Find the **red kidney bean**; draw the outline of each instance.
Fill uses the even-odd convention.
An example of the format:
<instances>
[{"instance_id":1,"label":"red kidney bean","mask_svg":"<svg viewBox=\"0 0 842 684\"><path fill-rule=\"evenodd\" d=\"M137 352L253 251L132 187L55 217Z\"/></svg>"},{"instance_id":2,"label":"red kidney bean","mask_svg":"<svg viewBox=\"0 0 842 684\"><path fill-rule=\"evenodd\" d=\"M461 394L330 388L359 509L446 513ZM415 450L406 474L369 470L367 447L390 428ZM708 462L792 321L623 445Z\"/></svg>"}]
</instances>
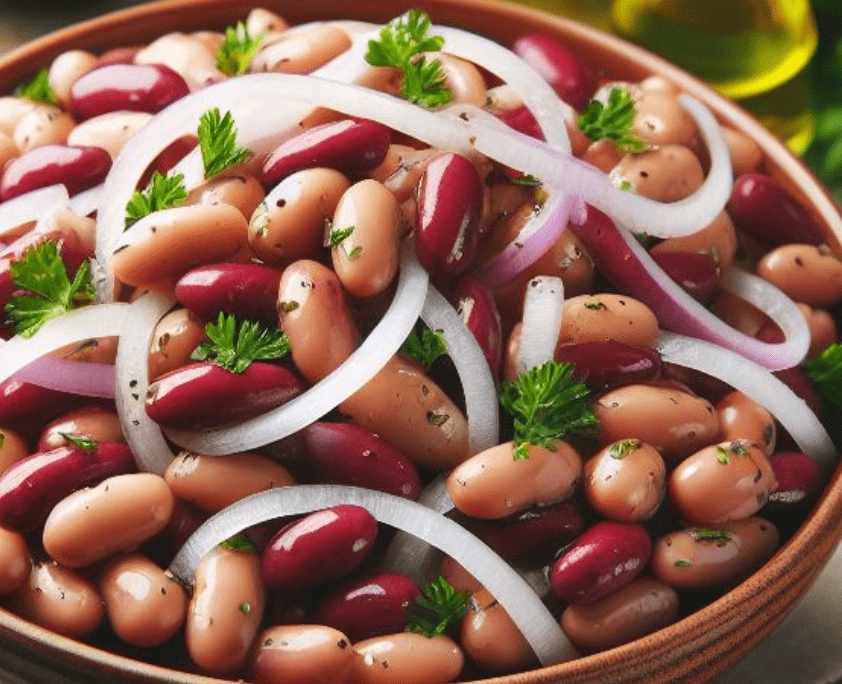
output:
<instances>
[{"instance_id":1,"label":"red kidney bean","mask_svg":"<svg viewBox=\"0 0 842 684\"><path fill-rule=\"evenodd\" d=\"M795 366L790 368L781 370L774 373L780 380L790 387L797 396L806 402L808 406L817 416L821 417L823 413L823 401L821 396L804 370L800 366Z\"/></svg>"},{"instance_id":2,"label":"red kidney bean","mask_svg":"<svg viewBox=\"0 0 842 684\"><path fill-rule=\"evenodd\" d=\"M265 584L270 588L296 591L335 581L355 570L370 553L377 534L377 522L366 509L357 506L343 505L316 512L286 526L275 535L264 551L262 559L262 576Z\"/></svg>"},{"instance_id":3,"label":"red kidney bean","mask_svg":"<svg viewBox=\"0 0 842 684\"><path fill-rule=\"evenodd\" d=\"M415 467L400 451L375 434L351 423L316 422L303 429L300 433L301 443L306 453L304 461L308 470L320 481L359 486L374 489L414 500L420 496L421 482Z\"/></svg>"},{"instance_id":4,"label":"red kidney bean","mask_svg":"<svg viewBox=\"0 0 842 684\"><path fill-rule=\"evenodd\" d=\"M375 168L383 161L390 143L390 130L381 124L363 119L347 119L313 128L283 143L271 153L264 163L262 171L262 182L268 187L273 186L292 173L308 168L327 167L355 175Z\"/></svg>"},{"instance_id":5,"label":"red kidney bean","mask_svg":"<svg viewBox=\"0 0 842 684\"><path fill-rule=\"evenodd\" d=\"M552 590L555 596L570 603L590 603L608 595L629 583L643 571L649 560L652 548L651 540L645 528L640 525L602 521L589 528L554 564L551 573Z\"/></svg>"},{"instance_id":6,"label":"red kidney bean","mask_svg":"<svg viewBox=\"0 0 842 684\"><path fill-rule=\"evenodd\" d=\"M0 476L0 524L10 529L21 531L30 531L36 529L43 523L53 506L74 491L89 486L109 477L134 472L136 467L132 452L125 443L101 443L91 450L73 445L61 447L44 452L38 452L15 463Z\"/></svg>"},{"instance_id":7,"label":"red kidney bean","mask_svg":"<svg viewBox=\"0 0 842 684\"><path fill-rule=\"evenodd\" d=\"M469 276L462 279L458 285L451 301L455 302L455 307L466 326L474 336L482 349L495 378L499 378L502 364L503 342L502 323L493 294L489 288L476 278Z\"/></svg>"},{"instance_id":8,"label":"red kidney bean","mask_svg":"<svg viewBox=\"0 0 842 684\"><path fill-rule=\"evenodd\" d=\"M479 220L483 203L483 184L475 167L467 158L455 153L447 153L436 158L428 166L419 184L417 192L416 247L419 260L434 278L447 281L454 279L467 269L473 261L479 242Z\"/></svg>"},{"instance_id":9,"label":"red kidney bean","mask_svg":"<svg viewBox=\"0 0 842 684\"><path fill-rule=\"evenodd\" d=\"M743 230L766 245L780 245L788 243L805 243L817 245L825 242L823 232L806 211L779 182L768 176L759 174L745 174L736 179L728 207L729 211L737 227Z\"/></svg>"},{"instance_id":10,"label":"red kidney bean","mask_svg":"<svg viewBox=\"0 0 842 684\"><path fill-rule=\"evenodd\" d=\"M385 574L348 583L328 594L316 607L314 621L319 624L324 624L343 632L354 642L376 636L403 631L406 627L409 614L420 591L411 578L403 575Z\"/></svg>"},{"instance_id":11,"label":"red kidney bean","mask_svg":"<svg viewBox=\"0 0 842 684\"><path fill-rule=\"evenodd\" d=\"M0 425L14 425L17 431L27 432L33 429L39 429L46 422L71 408L79 400L75 395L45 388L12 379L0 383Z\"/></svg>"},{"instance_id":12,"label":"red kidney bean","mask_svg":"<svg viewBox=\"0 0 842 684\"><path fill-rule=\"evenodd\" d=\"M559 345L556 349L554 356L555 361L572 363L575 367L574 377L580 382L584 382L595 390L603 390L622 385L649 381L659 376L661 371L661 362L659 354L654 350L627 344L616 340L605 340Z\"/></svg>"},{"instance_id":13,"label":"red kidney bean","mask_svg":"<svg viewBox=\"0 0 842 684\"><path fill-rule=\"evenodd\" d=\"M254 362L242 373L238 374L228 371L212 362L191 364L163 376L149 386L146 402L146 410L150 418L161 425L172 428L200 430L249 419L287 402L301 391L302 387L298 378L286 368L267 363Z\"/></svg>"},{"instance_id":14,"label":"red kidney bean","mask_svg":"<svg viewBox=\"0 0 842 684\"><path fill-rule=\"evenodd\" d=\"M184 275L176 284L175 295L182 304L206 321L215 320L219 312L234 314L237 318L258 321L270 326L277 325L277 297L281 276L280 270L259 264L221 263L195 268Z\"/></svg>"},{"instance_id":15,"label":"red kidney bean","mask_svg":"<svg viewBox=\"0 0 842 684\"><path fill-rule=\"evenodd\" d=\"M653 259L667 274L673 280L695 299L701 302L708 302L713 295L718 285L720 268L709 254L686 252L655 252L651 254Z\"/></svg>"},{"instance_id":16,"label":"red kidney bean","mask_svg":"<svg viewBox=\"0 0 842 684\"><path fill-rule=\"evenodd\" d=\"M0 201L5 201L30 191L60 183L65 185L71 196L100 184L106 176L111 166L111 157L106 151L98 147L51 144L34 148L22 154L7 165L0 180Z\"/></svg>"},{"instance_id":17,"label":"red kidney bean","mask_svg":"<svg viewBox=\"0 0 842 684\"><path fill-rule=\"evenodd\" d=\"M148 172L148 176L145 174L139 185L142 187L147 183L153 172L156 171L165 176L180 161L198 145L198 140L195 136L189 135L175 140L160 153L152 163Z\"/></svg>"},{"instance_id":18,"label":"red kidney bean","mask_svg":"<svg viewBox=\"0 0 842 684\"><path fill-rule=\"evenodd\" d=\"M531 66L554 88L561 98L578 110L583 109L594 91L594 82L587 68L574 51L559 42L555 37L544 34L529 34L518 39L513 46L513 50Z\"/></svg>"},{"instance_id":19,"label":"red kidney bean","mask_svg":"<svg viewBox=\"0 0 842 684\"><path fill-rule=\"evenodd\" d=\"M497 115L502 121L515 130L540 140L545 140L544 136L534 116L526 106L520 106L520 107L502 112Z\"/></svg>"},{"instance_id":20,"label":"red kidney bean","mask_svg":"<svg viewBox=\"0 0 842 684\"><path fill-rule=\"evenodd\" d=\"M96 69L79 78L70 89L69 109L76 120L83 120L114 111L138 111L156 113L190 92L185 80L173 70L163 65L110 64Z\"/></svg>"},{"instance_id":21,"label":"red kidney bean","mask_svg":"<svg viewBox=\"0 0 842 684\"><path fill-rule=\"evenodd\" d=\"M780 511L786 510L803 503L811 501L820 490L822 482L822 474L820 464L807 454L796 452L780 452L772 455L769 460L777 482L777 486L770 495L767 510Z\"/></svg>"},{"instance_id":22,"label":"red kidney bean","mask_svg":"<svg viewBox=\"0 0 842 684\"><path fill-rule=\"evenodd\" d=\"M585 521L578 506L569 501L556 505L536 507L504 519L489 521L471 521L470 526L473 532L499 555L512 564L534 566L550 562L558 549L573 540L584 531Z\"/></svg>"}]
</instances>

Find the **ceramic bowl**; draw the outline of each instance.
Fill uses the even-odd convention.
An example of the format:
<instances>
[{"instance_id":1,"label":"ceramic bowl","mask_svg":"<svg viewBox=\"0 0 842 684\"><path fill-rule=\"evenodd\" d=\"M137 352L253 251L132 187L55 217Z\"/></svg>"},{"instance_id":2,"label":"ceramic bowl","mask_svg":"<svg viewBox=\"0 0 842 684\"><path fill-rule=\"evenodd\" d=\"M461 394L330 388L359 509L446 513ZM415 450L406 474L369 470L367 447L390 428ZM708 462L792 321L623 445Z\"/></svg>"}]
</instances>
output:
<instances>
[{"instance_id":1,"label":"ceramic bowl","mask_svg":"<svg viewBox=\"0 0 842 684\"><path fill-rule=\"evenodd\" d=\"M829 245L841 254L842 220L829 195L801 162L738 106L718 95L692 76L645 51L619 39L554 16L495 0L424 0L418 4L400 0L320 0L312 3L293 0L180 0L154 3L113 14L48 35L0 59L0 92L7 92L62 51L77 47L97 52L116 46L143 43L168 31L221 28L243 18L252 6L264 6L295 22L343 17L384 22L413 6L422 6L436 22L466 28L508 44L523 33L544 32L553 33L606 76L637 81L655 73L666 77L708 105L722 121L756 139L765 154L765 170L788 186L825 229ZM573 683L579 684L696 683L708 681L734 663L776 627L808 589L842 535L842 469L838 471L803 525L765 566L729 593L666 629L613 650L551 667L485 681L489 684L520 684ZM0 609L0 668L24 677L24 682L87 683L209 684L220 681L117 655L49 633Z\"/></svg>"}]
</instances>

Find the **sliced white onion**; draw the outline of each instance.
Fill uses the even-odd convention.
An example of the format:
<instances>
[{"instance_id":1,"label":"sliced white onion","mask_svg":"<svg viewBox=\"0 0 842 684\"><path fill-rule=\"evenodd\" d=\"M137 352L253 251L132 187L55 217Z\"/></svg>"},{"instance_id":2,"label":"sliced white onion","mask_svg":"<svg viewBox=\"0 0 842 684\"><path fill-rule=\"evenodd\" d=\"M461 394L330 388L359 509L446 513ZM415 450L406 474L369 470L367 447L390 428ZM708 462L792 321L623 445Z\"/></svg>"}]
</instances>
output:
<instances>
[{"instance_id":1,"label":"sliced white onion","mask_svg":"<svg viewBox=\"0 0 842 684\"><path fill-rule=\"evenodd\" d=\"M539 276L529 281L526 288L518 364L518 372L521 373L553 360L562 322L564 298L564 285L560 278L548 276Z\"/></svg>"},{"instance_id":2,"label":"sliced white onion","mask_svg":"<svg viewBox=\"0 0 842 684\"><path fill-rule=\"evenodd\" d=\"M34 361L65 346L98 337L118 336L129 311L129 304L113 303L105 305L90 306L74 310L46 322L36 334L30 338L15 336L0 347L0 382L4 381Z\"/></svg>"},{"instance_id":3,"label":"sliced white onion","mask_svg":"<svg viewBox=\"0 0 842 684\"><path fill-rule=\"evenodd\" d=\"M791 435L801 451L811 456L820 464L827 475L833 470L838 459L838 453L829 435L819 420L806 403L785 384L766 369L739 354L711 343L667 332L661 332L658 343L658 349L664 361L687 367L716 377L744 394L768 410Z\"/></svg>"},{"instance_id":4,"label":"sliced white onion","mask_svg":"<svg viewBox=\"0 0 842 684\"><path fill-rule=\"evenodd\" d=\"M85 396L113 399L115 395L115 368L113 364L77 361L72 359L58 358L46 356L31 363L13 375L12 379L33 384L48 389Z\"/></svg>"},{"instance_id":5,"label":"sliced white onion","mask_svg":"<svg viewBox=\"0 0 842 684\"><path fill-rule=\"evenodd\" d=\"M227 454L255 448L283 439L322 417L365 385L397 352L416 322L424 305L429 280L427 272L417 263L412 241L406 241L402 249L401 269L396 292L389 309L359 348L336 370L307 391L277 409L233 427L207 432L169 430L166 435L177 444L193 452L214 455Z\"/></svg>"},{"instance_id":6,"label":"sliced white onion","mask_svg":"<svg viewBox=\"0 0 842 684\"><path fill-rule=\"evenodd\" d=\"M64 208L68 206L69 198L67 190L64 184L60 184L34 190L4 202L0 203L0 239L6 238L7 234L27 223L38 220L45 213L57 208Z\"/></svg>"},{"instance_id":7,"label":"sliced white onion","mask_svg":"<svg viewBox=\"0 0 842 684\"><path fill-rule=\"evenodd\" d=\"M145 408L149 374L148 359L155 326L175 301L173 295L149 292L132 303L129 315L121 332L116 362L116 406L118 415L126 440L134 455L140 470L162 475L174 456L158 425L147 416Z\"/></svg>"},{"instance_id":8,"label":"sliced white onion","mask_svg":"<svg viewBox=\"0 0 842 684\"><path fill-rule=\"evenodd\" d=\"M456 560L486 588L503 607L527 640L541 663L546 666L576 657L576 652L557 622L528 584L498 556L482 542L456 523L418 503L378 491L338 485L301 485L274 489L243 499L213 516L191 536L170 565L169 572L187 586L193 581L196 568L201 559L220 543L252 526L281 517L304 514L338 505L355 505L367 509L378 521L422 538Z\"/></svg>"},{"instance_id":9,"label":"sliced white onion","mask_svg":"<svg viewBox=\"0 0 842 684\"><path fill-rule=\"evenodd\" d=\"M104 189L104 184L99 185L77 194L71 198L69 203L71 210L79 216L84 217L88 216L98 211L102 201Z\"/></svg>"},{"instance_id":10,"label":"sliced white onion","mask_svg":"<svg viewBox=\"0 0 842 684\"><path fill-rule=\"evenodd\" d=\"M499 427L496 386L487 359L475 337L465 325L461 317L439 291L430 285L420 317L431 330L441 332L447 345L448 353L454 363L464 391L469 435L469 454L473 455L499 443Z\"/></svg>"}]
</instances>

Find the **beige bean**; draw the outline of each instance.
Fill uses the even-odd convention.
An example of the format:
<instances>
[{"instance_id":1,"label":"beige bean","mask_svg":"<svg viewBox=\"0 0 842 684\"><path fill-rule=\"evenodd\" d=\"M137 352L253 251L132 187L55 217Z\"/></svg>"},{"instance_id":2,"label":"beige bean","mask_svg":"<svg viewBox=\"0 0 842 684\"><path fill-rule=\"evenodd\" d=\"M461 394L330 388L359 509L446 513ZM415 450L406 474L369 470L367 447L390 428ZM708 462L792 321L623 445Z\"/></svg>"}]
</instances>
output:
<instances>
[{"instance_id":1,"label":"beige bean","mask_svg":"<svg viewBox=\"0 0 842 684\"><path fill-rule=\"evenodd\" d=\"M722 397L716 404L716 408L721 428L721 441L746 440L760 447L768 457L774 452L776 441L776 426L773 416L763 407L742 393L735 390Z\"/></svg>"},{"instance_id":2,"label":"beige bean","mask_svg":"<svg viewBox=\"0 0 842 684\"><path fill-rule=\"evenodd\" d=\"M7 163L19 155L19 151L17 146L9 135L0 131L0 173Z\"/></svg>"},{"instance_id":3,"label":"beige bean","mask_svg":"<svg viewBox=\"0 0 842 684\"><path fill-rule=\"evenodd\" d=\"M30 576L32 565L30 554L25 540L22 535L17 532L0 527L0 596L4 596L16 591L25 583Z\"/></svg>"},{"instance_id":4,"label":"beige bean","mask_svg":"<svg viewBox=\"0 0 842 684\"><path fill-rule=\"evenodd\" d=\"M820 354L838 339L838 329L834 317L827 311L822 309L814 308L802 303L796 304L806 319L810 333L811 341L807 356L811 358Z\"/></svg>"},{"instance_id":5,"label":"beige bean","mask_svg":"<svg viewBox=\"0 0 842 684\"><path fill-rule=\"evenodd\" d=\"M19 122L25 115L36 109L43 109L48 107L48 105L37 103L22 97L12 96L4 96L0 98L0 132L10 137L12 137Z\"/></svg>"},{"instance_id":6,"label":"beige bean","mask_svg":"<svg viewBox=\"0 0 842 684\"><path fill-rule=\"evenodd\" d=\"M429 164L434 159L442 153L438 150L431 148L416 149L403 144L390 144L386 155L380 165L369 173L370 177L382 183L393 193L398 201L402 203L410 198Z\"/></svg>"},{"instance_id":7,"label":"beige bean","mask_svg":"<svg viewBox=\"0 0 842 684\"><path fill-rule=\"evenodd\" d=\"M737 251L738 245L735 227L730 217L725 211L721 211L713 221L704 228L697 232L687 236L665 239L651 248L651 253L680 252L695 252L709 255L724 268L732 264Z\"/></svg>"},{"instance_id":8,"label":"beige bean","mask_svg":"<svg viewBox=\"0 0 842 684\"><path fill-rule=\"evenodd\" d=\"M217 69L215 56L202 41L182 33L170 33L160 37L138 52L135 57L135 64L162 64L174 70L184 78L192 91L226 79L226 76Z\"/></svg>"},{"instance_id":9,"label":"beige bean","mask_svg":"<svg viewBox=\"0 0 842 684\"><path fill-rule=\"evenodd\" d=\"M98 66L98 57L90 52L82 50L71 50L59 54L50 65L48 75L49 83L59 102L66 106L70 98L70 89L77 79Z\"/></svg>"},{"instance_id":10,"label":"beige bean","mask_svg":"<svg viewBox=\"0 0 842 684\"><path fill-rule=\"evenodd\" d=\"M698 130L693 119L682 106L674 93L666 92L662 89L647 88L638 90L635 97L635 116L633 130L641 140L652 145L664 146L673 144L693 147L697 144Z\"/></svg>"},{"instance_id":11,"label":"beige bean","mask_svg":"<svg viewBox=\"0 0 842 684\"><path fill-rule=\"evenodd\" d=\"M255 254L267 264L278 265L304 259L319 259L324 251L325 229L327 221L332 218L341 197L351 184L344 175L335 170L323 168L313 168L294 173L282 180L266 197L251 216L249 227L249 243Z\"/></svg>"},{"instance_id":12,"label":"beige bean","mask_svg":"<svg viewBox=\"0 0 842 684\"><path fill-rule=\"evenodd\" d=\"M251 68L252 72L270 71L293 74L308 74L336 57L351 47L351 40L348 34L338 26L322 25L290 37L284 38L265 47L256 55Z\"/></svg>"},{"instance_id":13,"label":"beige bean","mask_svg":"<svg viewBox=\"0 0 842 684\"><path fill-rule=\"evenodd\" d=\"M701 187L704 181L704 173L698 159L693 151L682 145L669 144L654 148L639 154L626 154L609 174L609 178L614 185L628 189L638 194L660 202L674 202L688 197Z\"/></svg>"},{"instance_id":14,"label":"beige bean","mask_svg":"<svg viewBox=\"0 0 842 684\"><path fill-rule=\"evenodd\" d=\"M707 400L674 388L637 384L620 387L604 394L593 404L600 426L600 444L608 444L632 437L650 444L659 451L668 463L673 463L715 441L718 437L720 429L718 418L714 408Z\"/></svg>"},{"instance_id":15,"label":"beige bean","mask_svg":"<svg viewBox=\"0 0 842 684\"><path fill-rule=\"evenodd\" d=\"M817 246L805 244L788 244L777 248L765 255L757 265L757 274L778 287L791 298L814 307L829 308L842 301L842 262L825 245Z\"/></svg>"},{"instance_id":16,"label":"beige bean","mask_svg":"<svg viewBox=\"0 0 842 684\"><path fill-rule=\"evenodd\" d=\"M763 160L763 152L757 143L747 135L723 125L720 130L728 148L733 172L735 178L747 173L753 173L758 171Z\"/></svg>"},{"instance_id":17,"label":"beige bean","mask_svg":"<svg viewBox=\"0 0 842 684\"><path fill-rule=\"evenodd\" d=\"M471 63L448 54L438 53L430 53L425 56L428 62L439 61L444 77L445 85L453 96L453 102L461 102L470 103L483 108L487 101L487 86L480 70Z\"/></svg>"},{"instance_id":18,"label":"beige bean","mask_svg":"<svg viewBox=\"0 0 842 684\"><path fill-rule=\"evenodd\" d=\"M118 337L107 337L105 338L94 338L82 341L81 343L72 344L55 351L52 355L83 362L115 364L118 341Z\"/></svg>"},{"instance_id":19,"label":"beige bean","mask_svg":"<svg viewBox=\"0 0 842 684\"><path fill-rule=\"evenodd\" d=\"M590 145L591 141L581 130L578 125L578 113L573 110L565 119L565 125L571 144L571 150L574 155L578 157L582 156Z\"/></svg>"},{"instance_id":20,"label":"beige bean","mask_svg":"<svg viewBox=\"0 0 842 684\"><path fill-rule=\"evenodd\" d=\"M677 617L679 605L678 596L672 588L649 576L641 576L622 588L595 602L588 604L571 604L564 611L561 618L562 629L578 649L587 653L606 650L652 633L672 623Z\"/></svg>"},{"instance_id":21,"label":"beige bean","mask_svg":"<svg viewBox=\"0 0 842 684\"><path fill-rule=\"evenodd\" d=\"M11 465L29 454L28 446L26 440L18 432L5 428L0 428L0 475L11 466Z\"/></svg>"},{"instance_id":22,"label":"beige bean","mask_svg":"<svg viewBox=\"0 0 842 684\"><path fill-rule=\"evenodd\" d=\"M286 31L289 27L288 22L279 15L271 11L264 8L254 8L248 14L245 22L246 28L250 35L257 36L269 31Z\"/></svg>"},{"instance_id":23,"label":"beige bean","mask_svg":"<svg viewBox=\"0 0 842 684\"><path fill-rule=\"evenodd\" d=\"M439 569L439 575L443 577L457 592L465 592L473 594L484 589L481 584L456 561L448 556L445 556L442 560Z\"/></svg>"},{"instance_id":24,"label":"beige bean","mask_svg":"<svg viewBox=\"0 0 842 684\"><path fill-rule=\"evenodd\" d=\"M74 232L87 256L92 257L95 252L96 230L96 221L86 216L80 216L69 208L58 207L52 210L44 219L39 229L46 233L57 231L68 235Z\"/></svg>"},{"instance_id":25,"label":"beige bean","mask_svg":"<svg viewBox=\"0 0 842 684\"><path fill-rule=\"evenodd\" d=\"M464 662L464 656L458 645L445 634L431 638L415 633L405 632L398 634L376 637L359 642L354 645L355 655L352 680L355 684L392 684L396 682L403 684L441 684L454 680L461 672Z\"/></svg>"},{"instance_id":26,"label":"beige bean","mask_svg":"<svg viewBox=\"0 0 842 684\"><path fill-rule=\"evenodd\" d=\"M638 84L641 89L645 91L654 91L669 94L675 96L681 95L681 89L676 85L664 77L655 75L646 78Z\"/></svg>"},{"instance_id":27,"label":"beige bean","mask_svg":"<svg viewBox=\"0 0 842 684\"><path fill-rule=\"evenodd\" d=\"M515 213L534 201L534 189L508 182L496 183L488 188L484 195L483 211L480 220L480 232L490 238L496 233L501 223L510 219ZM499 245L497 251L505 247L505 245Z\"/></svg>"},{"instance_id":28,"label":"beige bean","mask_svg":"<svg viewBox=\"0 0 842 684\"><path fill-rule=\"evenodd\" d=\"M564 302L563 320L559 336L559 343L614 340L641 347L654 348L658 335L658 322L653 312L644 304L630 297L623 295L602 293L567 298Z\"/></svg>"},{"instance_id":29,"label":"beige bean","mask_svg":"<svg viewBox=\"0 0 842 684\"><path fill-rule=\"evenodd\" d=\"M344 193L337 206L331 228L331 237L351 229L350 233L331 249L332 263L337 276L347 292L353 296L362 298L376 295L385 291L393 281L398 270L399 260L400 237L402 230L402 212L394 195L382 184L372 179L367 179L355 184Z\"/></svg>"},{"instance_id":30,"label":"beige bean","mask_svg":"<svg viewBox=\"0 0 842 684\"><path fill-rule=\"evenodd\" d=\"M245 219L249 220L264 198L265 193L261 184L254 176L246 174L238 174L231 176L223 176L212 179L190 193L187 204L196 204L213 205L221 203L233 206L240 211Z\"/></svg>"},{"instance_id":31,"label":"beige bean","mask_svg":"<svg viewBox=\"0 0 842 684\"><path fill-rule=\"evenodd\" d=\"M76 639L81 639L91 634L102 622L104 615L103 601L94 585L78 573L51 562L34 564L27 581L15 592L9 596L8 603L10 609L20 617L59 634Z\"/></svg>"},{"instance_id":32,"label":"beige bean","mask_svg":"<svg viewBox=\"0 0 842 684\"><path fill-rule=\"evenodd\" d=\"M651 517L658 509L664 496L666 487L666 468L663 458L652 445L633 439L614 443L599 452L586 462L584 468L583 493L593 509L603 517L621 522L641 522Z\"/></svg>"},{"instance_id":33,"label":"beige bean","mask_svg":"<svg viewBox=\"0 0 842 684\"><path fill-rule=\"evenodd\" d=\"M124 112L120 111L103 114L89 119L77 125L70 133L67 140L69 145L86 146L96 146L106 150L114 160L130 138L152 118L151 114L144 112Z\"/></svg>"},{"instance_id":34,"label":"beige bean","mask_svg":"<svg viewBox=\"0 0 842 684\"><path fill-rule=\"evenodd\" d=\"M582 459L570 445L561 441L553 451L540 446L530 445L528 458L516 460L513 456L514 443L508 442L490 448L473 456L455 468L448 478L447 487L457 509L469 516L485 519L500 519L537 504L549 504L564 500L573 494L581 478L582 472Z\"/></svg>"},{"instance_id":35,"label":"beige bean","mask_svg":"<svg viewBox=\"0 0 842 684\"><path fill-rule=\"evenodd\" d=\"M39 449L46 450L68 445L67 435L97 442L125 442L125 438L116 412L98 405L90 405L74 409L60 416L46 425L39 438Z\"/></svg>"},{"instance_id":36,"label":"beige bean","mask_svg":"<svg viewBox=\"0 0 842 684\"><path fill-rule=\"evenodd\" d=\"M50 144L64 144L75 125L74 121L70 115L57 107L45 106L33 110L21 118L14 130L13 139L21 153L40 146Z\"/></svg>"},{"instance_id":37,"label":"beige bean","mask_svg":"<svg viewBox=\"0 0 842 684\"><path fill-rule=\"evenodd\" d=\"M766 325L770 320L763 311L727 290L722 289L716 294L711 306L712 311L727 324L749 336L754 337L760 329Z\"/></svg>"},{"instance_id":38,"label":"beige bean","mask_svg":"<svg viewBox=\"0 0 842 684\"><path fill-rule=\"evenodd\" d=\"M398 355L392 358L371 381L340 405L340 409L362 427L378 434L418 465L434 469L451 468L464 461L468 454L468 438L467 421L463 413L439 386L429 378L422 368ZM390 411L384 411L383 406L390 406Z\"/></svg>"},{"instance_id":39,"label":"beige bean","mask_svg":"<svg viewBox=\"0 0 842 684\"><path fill-rule=\"evenodd\" d=\"M129 644L142 647L154 647L165 643L179 632L186 618L188 599L183 588L166 572L144 555L136 553L115 559L107 566L99 581L99 589L104 601L106 611L111 627L119 638Z\"/></svg>"},{"instance_id":40,"label":"beige bean","mask_svg":"<svg viewBox=\"0 0 842 684\"><path fill-rule=\"evenodd\" d=\"M211 456L182 452L170 464L163 476L176 496L207 512L216 512L250 495L273 488L288 486L295 483L288 470L271 458L254 453L240 453L223 456Z\"/></svg>"},{"instance_id":41,"label":"beige bean","mask_svg":"<svg viewBox=\"0 0 842 684\"><path fill-rule=\"evenodd\" d=\"M43 539L44 548L52 558L69 567L83 567L91 565L112 555L129 550L157 535L167 525L174 509L175 497L163 478L149 473L135 473L107 478L96 487L79 490L59 502L50 513L44 526Z\"/></svg>"},{"instance_id":42,"label":"beige bean","mask_svg":"<svg viewBox=\"0 0 842 684\"><path fill-rule=\"evenodd\" d=\"M503 607L493 597L489 592L483 590L471 596L467 611L462 621L460 644L468 656L485 671L495 674L522 671L535 664L535 656L529 644Z\"/></svg>"},{"instance_id":43,"label":"beige bean","mask_svg":"<svg viewBox=\"0 0 842 684\"><path fill-rule=\"evenodd\" d=\"M191 354L205 338L205 328L203 323L195 313L185 308L179 308L165 315L155 327L149 357L149 378L151 382L159 378L163 375L189 363Z\"/></svg>"},{"instance_id":44,"label":"beige bean","mask_svg":"<svg viewBox=\"0 0 842 684\"><path fill-rule=\"evenodd\" d=\"M216 55L225 40L224 34L216 31L201 30L188 34L189 37L201 43L210 54Z\"/></svg>"},{"instance_id":45,"label":"beige bean","mask_svg":"<svg viewBox=\"0 0 842 684\"><path fill-rule=\"evenodd\" d=\"M621 160L623 155L611 141L607 139L600 139L590 144L581 156L584 161L598 168L608 174Z\"/></svg>"},{"instance_id":46,"label":"beige bean","mask_svg":"<svg viewBox=\"0 0 842 684\"><path fill-rule=\"evenodd\" d=\"M191 658L201 670L214 675L229 675L238 671L246 662L260 626L265 605L265 596L260 574L260 559L255 553L224 548L220 545L203 558L196 571L194 593L189 605L186 624L185 641Z\"/></svg>"},{"instance_id":47,"label":"beige bean","mask_svg":"<svg viewBox=\"0 0 842 684\"><path fill-rule=\"evenodd\" d=\"M355 657L349 639L341 632L330 627L318 625L279 625L263 630L256 640L250 671L257 684L344 684L349 681Z\"/></svg>"},{"instance_id":48,"label":"beige bean","mask_svg":"<svg viewBox=\"0 0 842 684\"><path fill-rule=\"evenodd\" d=\"M115 277L123 283L137 287L149 287L166 279L179 277L195 266L224 260L232 256L246 243L248 230L247 222L239 210L227 204L182 206L153 213L132 225L122 236L115 248L112 266Z\"/></svg>"},{"instance_id":49,"label":"beige bean","mask_svg":"<svg viewBox=\"0 0 842 684\"><path fill-rule=\"evenodd\" d=\"M775 526L762 518L754 517L709 528L689 528L669 533L659 539L654 546L651 562L652 570L657 577L668 585L681 590L696 590L707 589L740 580L770 557L778 546L779 536Z\"/></svg>"}]
</instances>

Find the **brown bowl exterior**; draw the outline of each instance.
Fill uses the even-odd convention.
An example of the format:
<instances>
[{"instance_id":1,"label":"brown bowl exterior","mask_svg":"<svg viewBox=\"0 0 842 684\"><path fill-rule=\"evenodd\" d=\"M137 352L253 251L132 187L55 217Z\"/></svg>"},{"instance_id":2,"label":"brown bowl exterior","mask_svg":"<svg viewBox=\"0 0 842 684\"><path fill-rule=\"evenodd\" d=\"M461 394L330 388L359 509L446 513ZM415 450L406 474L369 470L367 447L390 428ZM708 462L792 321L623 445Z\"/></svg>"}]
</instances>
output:
<instances>
[{"instance_id":1,"label":"brown bowl exterior","mask_svg":"<svg viewBox=\"0 0 842 684\"><path fill-rule=\"evenodd\" d=\"M559 37L608 77L637 81L655 73L665 76L712 108L720 120L752 136L764 150L766 171L790 187L824 228L829 244L842 255L842 219L836 206L810 171L747 113L682 70L629 43L552 15L494 0L330 0L306 3L294 0L249 0L243 4L227 0L170 0L129 9L59 31L0 58L0 94L8 91L64 50L76 48L102 52L110 47L142 43L169 31L221 28L243 18L253 5L274 10L292 22L350 17L384 22L411 7L422 7L439 23L466 28L508 44L524 33L549 32ZM634 684L644 681L654 684L707 682L730 666L774 630L810 586L842 536L842 469L837 468L830 484L802 527L763 568L722 598L668 628L613 650L535 671L486 680L485 684ZM50 681L58 684L130 682L148 684L218 684L221 680L180 672L126 658L55 635L0 609L0 668L25 677L27 681Z\"/></svg>"}]
</instances>

